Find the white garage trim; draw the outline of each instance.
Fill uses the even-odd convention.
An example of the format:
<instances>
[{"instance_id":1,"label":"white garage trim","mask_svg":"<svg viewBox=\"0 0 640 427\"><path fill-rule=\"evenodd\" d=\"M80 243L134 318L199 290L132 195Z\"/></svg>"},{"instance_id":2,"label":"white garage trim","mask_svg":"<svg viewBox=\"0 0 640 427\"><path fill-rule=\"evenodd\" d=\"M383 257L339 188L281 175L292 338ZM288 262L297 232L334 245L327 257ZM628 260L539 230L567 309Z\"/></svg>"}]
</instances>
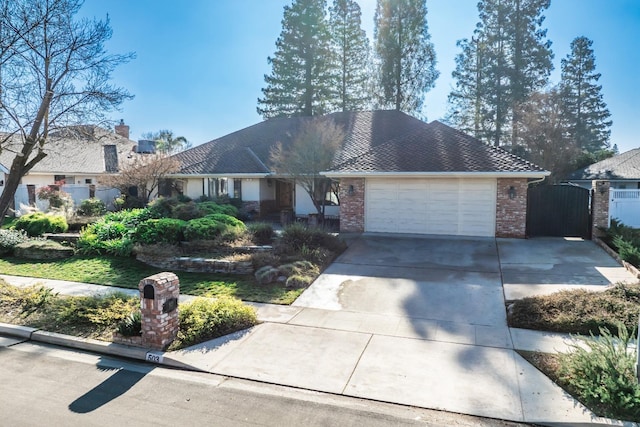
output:
<instances>
[{"instance_id":1,"label":"white garage trim","mask_svg":"<svg viewBox=\"0 0 640 427\"><path fill-rule=\"evenodd\" d=\"M384 179L368 178L365 182L365 231L372 232L435 234L473 236L494 236L496 220L496 195L497 183L496 179L466 179L462 178L430 179L408 178Z\"/></svg>"}]
</instances>

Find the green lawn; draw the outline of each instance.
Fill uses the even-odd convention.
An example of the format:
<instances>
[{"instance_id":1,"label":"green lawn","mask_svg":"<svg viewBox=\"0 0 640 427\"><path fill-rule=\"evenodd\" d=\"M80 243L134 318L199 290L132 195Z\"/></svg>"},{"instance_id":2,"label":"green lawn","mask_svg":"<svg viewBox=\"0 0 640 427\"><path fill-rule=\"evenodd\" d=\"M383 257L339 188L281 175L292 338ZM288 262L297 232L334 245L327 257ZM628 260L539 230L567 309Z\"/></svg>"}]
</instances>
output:
<instances>
[{"instance_id":1,"label":"green lawn","mask_svg":"<svg viewBox=\"0 0 640 427\"><path fill-rule=\"evenodd\" d=\"M39 261L27 260L9 257L0 260L0 274L24 276L72 281L135 289L142 278L164 271L158 268L148 266L131 258L124 258L104 256L95 257L74 256L63 260ZM291 304L303 290L287 290L281 285L260 285L256 283L252 276L226 275L220 274L176 272L180 280L181 293L185 294L214 297L220 295L230 295L246 301L286 304Z\"/></svg>"}]
</instances>

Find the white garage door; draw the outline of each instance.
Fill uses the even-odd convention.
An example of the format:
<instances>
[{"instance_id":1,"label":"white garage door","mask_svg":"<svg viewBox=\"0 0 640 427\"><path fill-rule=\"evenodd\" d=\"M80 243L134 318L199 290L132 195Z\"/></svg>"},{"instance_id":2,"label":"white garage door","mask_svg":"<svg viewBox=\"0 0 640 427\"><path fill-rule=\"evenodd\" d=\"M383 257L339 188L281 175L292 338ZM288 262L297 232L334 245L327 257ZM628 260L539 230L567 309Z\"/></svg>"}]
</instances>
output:
<instances>
[{"instance_id":1,"label":"white garage door","mask_svg":"<svg viewBox=\"0 0 640 427\"><path fill-rule=\"evenodd\" d=\"M496 186L496 179L367 179L365 197L365 231L376 232L434 234L477 236L495 236Z\"/></svg>"}]
</instances>

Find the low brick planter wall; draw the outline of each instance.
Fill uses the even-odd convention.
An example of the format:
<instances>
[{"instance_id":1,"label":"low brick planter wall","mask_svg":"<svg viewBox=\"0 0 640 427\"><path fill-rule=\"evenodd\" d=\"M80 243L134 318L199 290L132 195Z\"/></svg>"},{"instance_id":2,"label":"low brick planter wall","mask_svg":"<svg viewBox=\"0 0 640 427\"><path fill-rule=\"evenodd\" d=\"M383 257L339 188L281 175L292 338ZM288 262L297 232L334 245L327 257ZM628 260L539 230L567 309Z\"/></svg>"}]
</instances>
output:
<instances>
[{"instance_id":1,"label":"low brick planter wall","mask_svg":"<svg viewBox=\"0 0 640 427\"><path fill-rule=\"evenodd\" d=\"M142 347L142 336L132 336L128 337L124 336L117 332L113 332L113 342L115 343L133 346Z\"/></svg>"}]
</instances>

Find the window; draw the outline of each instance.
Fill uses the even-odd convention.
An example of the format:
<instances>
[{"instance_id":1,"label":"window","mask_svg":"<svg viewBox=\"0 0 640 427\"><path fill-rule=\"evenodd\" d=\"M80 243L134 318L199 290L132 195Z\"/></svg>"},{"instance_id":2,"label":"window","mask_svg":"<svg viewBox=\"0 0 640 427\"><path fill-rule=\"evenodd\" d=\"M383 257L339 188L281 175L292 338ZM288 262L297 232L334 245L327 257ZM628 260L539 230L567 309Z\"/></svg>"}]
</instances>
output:
<instances>
[{"instance_id":1,"label":"window","mask_svg":"<svg viewBox=\"0 0 640 427\"><path fill-rule=\"evenodd\" d=\"M90 184L88 185L92 184L92 179L85 179L85 184Z\"/></svg>"},{"instance_id":2,"label":"window","mask_svg":"<svg viewBox=\"0 0 640 427\"><path fill-rule=\"evenodd\" d=\"M233 182L233 197L237 199L242 199L242 180L240 179L234 179Z\"/></svg>"}]
</instances>

